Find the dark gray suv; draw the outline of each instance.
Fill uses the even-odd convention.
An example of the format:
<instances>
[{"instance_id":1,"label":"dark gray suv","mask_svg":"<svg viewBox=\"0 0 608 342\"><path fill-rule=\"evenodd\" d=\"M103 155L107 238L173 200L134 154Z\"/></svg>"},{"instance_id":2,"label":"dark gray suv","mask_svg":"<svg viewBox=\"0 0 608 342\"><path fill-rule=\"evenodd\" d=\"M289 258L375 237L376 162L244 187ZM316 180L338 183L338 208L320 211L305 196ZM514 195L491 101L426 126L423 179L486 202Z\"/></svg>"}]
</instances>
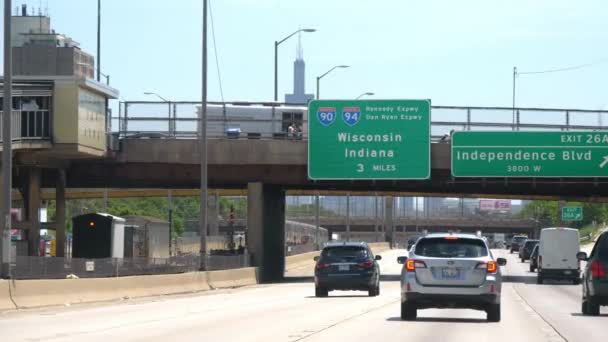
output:
<instances>
[{"instance_id":1,"label":"dark gray suv","mask_svg":"<svg viewBox=\"0 0 608 342\"><path fill-rule=\"evenodd\" d=\"M368 291L369 296L378 296L380 293L380 268L376 260L381 260L381 255L374 256L366 242L332 242L325 245L319 257L315 257L315 293L316 297L327 297L329 291L336 290L353 290Z\"/></svg>"},{"instance_id":2,"label":"dark gray suv","mask_svg":"<svg viewBox=\"0 0 608 342\"><path fill-rule=\"evenodd\" d=\"M577 255L578 260L587 261L586 267L583 272L582 287L583 285L582 306L582 313L585 315L599 316L600 312L600 306L608 306L608 277L607 273L608 269L608 232L604 232L598 239L590 255L588 257L585 252L579 252Z\"/></svg>"}]
</instances>

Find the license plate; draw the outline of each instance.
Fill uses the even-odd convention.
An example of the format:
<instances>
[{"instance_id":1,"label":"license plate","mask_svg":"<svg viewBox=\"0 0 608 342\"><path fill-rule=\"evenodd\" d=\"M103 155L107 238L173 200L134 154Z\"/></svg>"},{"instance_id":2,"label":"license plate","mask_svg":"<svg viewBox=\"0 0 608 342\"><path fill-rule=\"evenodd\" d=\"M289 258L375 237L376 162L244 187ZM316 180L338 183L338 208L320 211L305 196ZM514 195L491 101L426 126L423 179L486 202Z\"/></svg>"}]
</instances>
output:
<instances>
[{"instance_id":1,"label":"license plate","mask_svg":"<svg viewBox=\"0 0 608 342\"><path fill-rule=\"evenodd\" d=\"M445 279L451 279L451 280L460 278L460 272L458 269L452 268L443 268L442 271L442 278Z\"/></svg>"},{"instance_id":2,"label":"license plate","mask_svg":"<svg viewBox=\"0 0 608 342\"><path fill-rule=\"evenodd\" d=\"M338 270L341 271L349 271L350 269L349 265L338 265Z\"/></svg>"},{"instance_id":3,"label":"license plate","mask_svg":"<svg viewBox=\"0 0 608 342\"><path fill-rule=\"evenodd\" d=\"M566 270L568 271L564 271L564 274L569 275L573 272Z\"/></svg>"}]
</instances>

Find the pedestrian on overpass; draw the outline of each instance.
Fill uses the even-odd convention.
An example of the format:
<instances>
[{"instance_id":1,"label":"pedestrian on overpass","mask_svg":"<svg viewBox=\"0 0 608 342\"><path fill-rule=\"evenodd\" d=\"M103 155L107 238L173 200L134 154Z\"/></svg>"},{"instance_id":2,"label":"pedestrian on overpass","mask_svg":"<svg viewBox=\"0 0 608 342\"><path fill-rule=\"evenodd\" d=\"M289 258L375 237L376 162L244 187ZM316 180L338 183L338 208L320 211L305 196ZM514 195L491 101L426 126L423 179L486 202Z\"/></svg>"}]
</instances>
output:
<instances>
[{"instance_id":1,"label":"pedestrian on overpass","mask_svg":"<svg viewBox=\"0 0 608 342\"><path fill-rule=\"evenodd\" d=\"M292 123L288 126L288 138L295 138L295 129L296 131L295 125L296 124Z\"/></svg>"}]
</instances>

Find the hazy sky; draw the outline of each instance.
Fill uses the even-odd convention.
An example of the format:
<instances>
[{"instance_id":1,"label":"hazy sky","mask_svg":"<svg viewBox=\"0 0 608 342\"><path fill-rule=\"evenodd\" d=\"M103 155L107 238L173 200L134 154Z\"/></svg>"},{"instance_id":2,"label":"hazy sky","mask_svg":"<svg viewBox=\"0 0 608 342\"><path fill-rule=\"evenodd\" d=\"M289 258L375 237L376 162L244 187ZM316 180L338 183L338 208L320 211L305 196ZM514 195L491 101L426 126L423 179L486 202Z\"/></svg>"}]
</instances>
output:
<instances>
[{"instance_id":1,"label":"hazy sky","mask_svg":"<svg viewBox=\"0 0 608 342\"><path fill-rule=\"evenodd\" d=\"M536 71L599 62L592 66L567 72L519 76L517 84L517 106L590 108L595 109L608 108L605 80L608 75L608 26L605 22L608 5L607 1L514 0L510 1L302 0L211 0L212 5L225 100L273 100L273 43L300 27L312 27L319 31L302 36L307 70L307 92L314 93L315 77L338 63L351 65L351 69L337 70L322 80L322 98L352 98L366 91L376 92L376 98L431 98L434 105L471 105L510 106L512 99L512 67L517 66L520 71ZM119 89L123 100L152 99L143 95L143 91L155 91L172 100L200 100L202 0L102 0L103 29L102 40L102 71L111 75L112 85ZM79 41L83 49L95 55L96 43L96 0L30 0L25 2L36 7L48 5L53 27ZM297 41L295 37L279 47L279 99L292 89L292 67ZM209 43L209 100L220 100L213 44ZM24 2L13 0L13 7Z\"/></svg>"}]
</instances>

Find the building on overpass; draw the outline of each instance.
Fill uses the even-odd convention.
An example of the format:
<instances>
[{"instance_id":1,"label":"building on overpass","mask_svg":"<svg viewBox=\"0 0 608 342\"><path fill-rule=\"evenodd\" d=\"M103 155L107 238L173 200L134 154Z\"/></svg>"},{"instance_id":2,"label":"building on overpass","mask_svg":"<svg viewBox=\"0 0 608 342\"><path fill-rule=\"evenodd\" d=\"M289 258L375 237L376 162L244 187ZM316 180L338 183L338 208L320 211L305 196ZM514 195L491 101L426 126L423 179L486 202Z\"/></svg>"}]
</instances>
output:
<instances>
[{"instance_id":1,"label":"building on overpass","mask_svg":"<svg viewBox=\"0 0 608 342\"><path fill-rule=\"evenodd\" d=\"M27 7L23 5L21 15L12 16L11 25L13 30L11 39L13 63L12 119L14 160L13 165L14 185L22 193L24 200L24 221L20 227L26 233L29 255L38 255L40 227L39 219L41 174L50 170L54 173L53 184L57 186L58 218L55 223L58 234L57 256L63 256L65 236L65 195L66 177L65 170L73 161L85 159L100 159L108 156L109 100L118 98L118 91L93 79L94 58L80 48L77 42L65 35L56 33L51 27L51 19L45 15L32 16L27 14ZM6 107L3 100L2 112Z\"/></svg>"}]
</instances>

